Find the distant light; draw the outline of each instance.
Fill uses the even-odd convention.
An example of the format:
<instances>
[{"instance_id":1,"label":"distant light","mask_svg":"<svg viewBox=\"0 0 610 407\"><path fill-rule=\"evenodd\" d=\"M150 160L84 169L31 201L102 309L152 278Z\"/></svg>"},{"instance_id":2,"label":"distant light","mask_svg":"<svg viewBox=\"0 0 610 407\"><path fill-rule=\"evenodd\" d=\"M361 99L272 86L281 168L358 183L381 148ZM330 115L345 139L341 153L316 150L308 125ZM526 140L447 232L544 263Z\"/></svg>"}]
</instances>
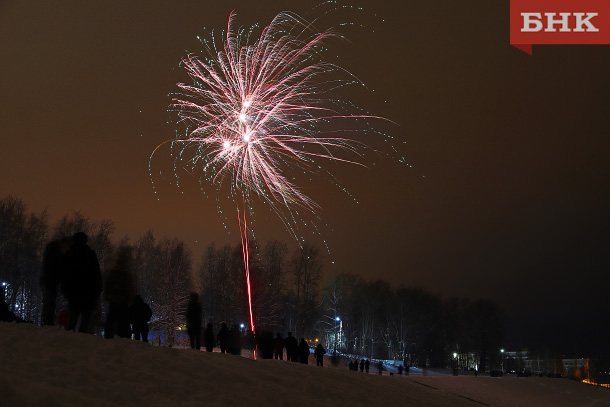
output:
<instances>
[{"instance_id":1,"label":"distant light","mask_svg":"<svg viewBox=\"0 0 610 407\"><path fill-rule=\"evenodd\" d=\"M239 119L241 122L245 122L247 117L248 116L244 113L240 113L239 115Z\"/></svg>"},{"instance_id":2,"label":"distant light","mask_svg":"<svg viewBox=\"0 0 610 407\"><path fill-rule=\"evenodd\" d=\"M340 321L340 317L336 317L336 321Z\"/></svg>"},{"instance_id":3,"label":"distant light","mask_svg":"<svg viewBox=\"0 0 610 407\"><path fill-rule=\"evenodd\" d=\"M500 349L500 352L503 353L504 353L504 349Z\"/></svg>"},{"instance_id":4,"label":"distant light","mask_svg":"<svg viewBox=\"0 0 610 407\"><path fill-rule=\"evenodd\" d=\"M245 326L242 322L240 325L240 329L241 327L243 329Z\"/></svg>"},{"instance_id":5,"label":"distant light","mask_svg":"<svg viewBox=\"0 0 610 407\"><path fill-rule=\"evenodd\" d=\"M453 354L453 358L456 358L457 357L457 353L455 351Z\"/></svg>"}]
</instances>

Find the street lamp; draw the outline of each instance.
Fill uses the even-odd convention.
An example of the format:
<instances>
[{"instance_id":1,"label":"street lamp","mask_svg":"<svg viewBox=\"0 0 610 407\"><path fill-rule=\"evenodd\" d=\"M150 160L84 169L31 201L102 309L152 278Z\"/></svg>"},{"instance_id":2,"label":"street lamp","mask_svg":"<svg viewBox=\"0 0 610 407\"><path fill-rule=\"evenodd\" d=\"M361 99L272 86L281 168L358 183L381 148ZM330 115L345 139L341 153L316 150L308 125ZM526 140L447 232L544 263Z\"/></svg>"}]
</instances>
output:
<instances>
[{"instance_id":1,"label":"street lamp","mask_svg":"<svg viewBox=\"0 0 610 407\"><path fill-rule=\"evenodd\" d=\"M504 349L502 349L504 348L500 349L501 355L501 368L502 374L504 374L503 363L504 353Z\"/></svg>"}]
</instances>

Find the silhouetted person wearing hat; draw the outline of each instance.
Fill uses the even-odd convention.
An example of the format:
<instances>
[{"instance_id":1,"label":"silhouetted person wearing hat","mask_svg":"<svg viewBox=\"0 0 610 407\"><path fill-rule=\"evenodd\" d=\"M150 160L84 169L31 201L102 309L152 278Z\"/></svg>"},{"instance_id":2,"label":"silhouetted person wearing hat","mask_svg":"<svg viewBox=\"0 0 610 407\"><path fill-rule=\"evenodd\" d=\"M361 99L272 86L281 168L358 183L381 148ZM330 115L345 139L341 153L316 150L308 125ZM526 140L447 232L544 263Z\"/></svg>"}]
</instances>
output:
<instances>
[{"instance_id":1,"label":"silhouetted person wearing hat","mask_svg":"<svg viewBox=\"0 0 610 407\"><path fill-rule=\"evenodd\" d=\"M96 254L87 244L88 236L82 232L78 232L73 237L73 241L72 245L65 256L65 274L62 280L62 292L67 300L70 313L70 317L68 327L69 330L75 330L80 316L80 321L79 332L87 332L92 311L94 310L97 305L103 286L99 263Z\"/></svg>"},{"instance_id":2,"label":"silhouetted person wearing hat","mask_svg":"<svg viewBox=\"0 0 610 407\"><path fill-rule=\"evenodd\" d=\"M140 295L135 295L132 303L129 308L129 317L135 340L141 340L147 343L148 341L148 334L149 330L148 323L152 316L152 312L150 306L144 302Z\"/></svg>"}]
</instances>

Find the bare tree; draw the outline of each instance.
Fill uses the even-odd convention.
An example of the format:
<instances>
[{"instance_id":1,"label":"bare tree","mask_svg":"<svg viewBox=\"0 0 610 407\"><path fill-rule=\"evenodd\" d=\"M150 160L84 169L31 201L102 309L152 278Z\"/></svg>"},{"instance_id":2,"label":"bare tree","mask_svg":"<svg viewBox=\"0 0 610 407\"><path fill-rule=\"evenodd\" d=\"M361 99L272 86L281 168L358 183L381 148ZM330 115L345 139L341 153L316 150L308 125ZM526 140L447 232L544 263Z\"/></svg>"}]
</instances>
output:
<instances>
[{"instance_id":1,"label":"bare tree","mask_svg":"<svg viewBox=\"0 0 610 407\"><path fill-rule=\"evenodd\" d=\"M232 324L247 321L247 303L243 259L240 245L233 246L227 245L217 250L213 242L207 249L202 258L202 262L198 276L202 292L202 302L204 318L210 321L223 322ZM251 268L256 267L254 263Z\"/></svg>"},{"instance_id":2,"label":"bare tree","mask_svg":"<svg viewBox=\"0 0 610 407\"><path fill-rule=\"evenodd\" d=\"M322 275L322 259L318 248L310 244L306 244L301 247L296 249L293 255L290 266L292 275L291 288L290 288L292 300L291 305L294 311L294 319L291 323L291 329L299 335L304 336L313 333L313 327L315 323L314 317L314 313L317 306L317 300L319 296L319 285Z\"/></svg>"},{"instance_id":3,"label":"bare tree","mask_svg":"<svg viewBox=\"0 0 610 407\"><path fill-rule=\"evenodd\" d=\"M155 237L152 230L148 230L134 245L134 275L136 291L146 303L150 306L153 311L153 315L157 315L157 304L159 285L157 278L159 271L159 251L157 246Z\"/></svg>"},{"instance_id":4,"label":"bare tree","mask_svg":"<svg viewBox=\"0 0 610 407\"><path fill-rule=\"evenodd\" d=\"M356 295L355 291L358 285L362 283L359 276L349 273L339 273L330 277L327 284L323 290L323 295L320 318L316 327L318 336L327 337L326 344L339 340L339 347L344 346L348 352L355 352L359 342L358 324L357 317L356 308L359 303L359 299ZM337 333L337 321L339 320L342 327L341 333Z\"/></svg>"},{"instance_id":5,"label":"bare tree","mask_svg":"<svg viewBox=\"0 0 610 407\"><path fill-rule=\"evenodd\" d=\"M175 338L175 332L179 325L184 322L184 315L189 294L192 290L191 277L191 255L187 248L185 243L177 239L172 240L165 238L158 243L159 261L159 273L158 277L159 283L158 303L159 325L166 334L168 339L169 347L173 346Z\"/></svg>"},{"instance_id":6,"label":"bare tree","mask_svg":"<svg viewBox=\"0 0 610 407\"><path fill-rule=\"evenodd\" d=\"M284 331L285 297L286 273L287 275L286 257L288 250L286 244L278 241L269 241L263 250L260 257L260 265L251 265L251 270L252 288L254 295L254 313L258 324L274 331Z\"/></svg>"},{"instance_id":7,"label":"bare tree","mask_svg":"<svg viewBox=\"0 0 610 407\"><path fill-rule=\"evenodd\" d=\"M6 286L7 302L11 310L23 318L38 322L40 317L41 291L39 285L39 279L41 268L41 259L48 230L47 215L46 210L39 213L28 213L26 204L19 198L13 196L9 196L0 200L0 281Z\"/></svg>"},{"instance_id":8,"label":"bare tree","mask_svg":"<svg viewBox=\"0 0 610 407\"><path fill-rule=\"evenodd\" d=\"M211 321L215 319L216 315L216 302L214 297L217 278L217 252L214 241L206 247L206 250L202 256L198 274L197 273L195 280L195 287L200 296L202 304L202 312L204 321Z\"/></svg>"}]
</instances>

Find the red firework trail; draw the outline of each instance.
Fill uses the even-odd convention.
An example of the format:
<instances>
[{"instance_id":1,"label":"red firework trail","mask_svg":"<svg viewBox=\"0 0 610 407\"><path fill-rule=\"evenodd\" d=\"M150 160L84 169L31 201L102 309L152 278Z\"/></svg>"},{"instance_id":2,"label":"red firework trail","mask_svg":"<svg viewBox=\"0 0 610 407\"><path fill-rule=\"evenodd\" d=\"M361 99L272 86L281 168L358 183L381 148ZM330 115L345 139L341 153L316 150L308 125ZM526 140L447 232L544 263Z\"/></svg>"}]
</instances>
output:
<instances>
[{"instance_id":1,"label":"red firework trail","mask_svg":"<svg viewBox=\"0 0 610 407\"><path fill-rule=\"evenodd\" d=\"M249 245L247 223L246 214L246 210L244 209L243 214L243 224L240 216L239 205L237 208L237 214L239 221L240 225L240 229L242 248L243 258L245 267L247 287L248 299L250 322L251 329L253 334L255 334L255 327L253 315L252 304L252 299L250 279L249 264ZM244 208L245 208L245 199L244 201Z\"/></svg>"}]
</instances>

